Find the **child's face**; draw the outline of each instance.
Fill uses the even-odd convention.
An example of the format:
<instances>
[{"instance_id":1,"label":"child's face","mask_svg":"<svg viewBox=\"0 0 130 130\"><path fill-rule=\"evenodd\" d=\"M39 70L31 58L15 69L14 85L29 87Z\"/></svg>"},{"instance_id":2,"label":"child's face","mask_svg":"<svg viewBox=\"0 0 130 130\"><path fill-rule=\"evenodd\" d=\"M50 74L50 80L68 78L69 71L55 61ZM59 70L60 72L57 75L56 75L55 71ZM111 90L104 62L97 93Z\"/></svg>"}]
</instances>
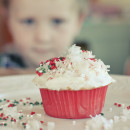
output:
<instances>
[{"instance_id":1,"label":"child's face","mask_svg":"<svg viewBox=\"0 0 130 130\"><path fill-rule=\"evenodd\" d=\"M82 23L78 13L78 9L75 8L76 4L75 0L11 0L11 2L8 15L8 21L10 30L14 40L15 45L17 48L19 52L23 57L25 60L27 64L31 64L33 66L37 65L41 62L39 61L44 61L53 57L56 57L68 47L72 44L73 40L77 33Z\"/></svg>"}]
</instances>

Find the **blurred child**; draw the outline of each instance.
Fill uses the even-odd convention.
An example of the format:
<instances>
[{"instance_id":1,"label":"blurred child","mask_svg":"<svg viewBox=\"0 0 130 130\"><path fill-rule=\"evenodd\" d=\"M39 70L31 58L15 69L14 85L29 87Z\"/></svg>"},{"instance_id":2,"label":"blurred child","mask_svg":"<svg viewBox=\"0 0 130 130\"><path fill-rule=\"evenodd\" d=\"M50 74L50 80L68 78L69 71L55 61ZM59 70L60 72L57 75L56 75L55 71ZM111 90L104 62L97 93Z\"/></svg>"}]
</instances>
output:
<instances>
[{"instance_id":1,"label":"blurred child","mask_svg":"<svg viewBox=\"0 0 130 130\"><path fill-rule=\"evenodd\" d=\"M14 47L13 51L11 51L11 53L7 55L3 54L1 60L1 66L14 67L35 67L42 61L58 56L65 51L65 49L69 47L73 42L74 39L79 32L86 15L87 1L88 0L33 0L3 0L4 7L5 9L7 20L8 26L13 39L13 43ZM13 53L14 52L18 55L14 55Z\"/></svg>"}]
</instances>

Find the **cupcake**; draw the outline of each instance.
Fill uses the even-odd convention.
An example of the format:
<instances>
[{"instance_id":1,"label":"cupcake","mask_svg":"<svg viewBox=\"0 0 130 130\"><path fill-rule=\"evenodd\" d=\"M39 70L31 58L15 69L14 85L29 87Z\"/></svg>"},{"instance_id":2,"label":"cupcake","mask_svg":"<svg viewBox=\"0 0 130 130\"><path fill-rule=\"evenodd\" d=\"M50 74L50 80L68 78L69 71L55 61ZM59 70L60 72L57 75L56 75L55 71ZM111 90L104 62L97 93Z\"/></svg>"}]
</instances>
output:
<instances>
[{"instance_id":1,"label":"cupcake","mask_svg":"<svg viewBox=\"0 0 130 130\"><path fill-rule=\"evenodd\" d=\"M103 106L104 106L105 98L108 86L109 85L114 81L110 76L108 73L110 66L106 65L99 59L95 59L95 56L91 54L93 53L90 51L81 50L79 46L73 45L67 51L63 56L64 57L58 57L50 59L45 62L41 62L40 66L36 69L37 76L35 77L33 81L34 83L40 90L41 95L45 112L50 116L58 118L71 119L77 119L88 118L92 116L95 116L101 113Z\"/></svg>"}]
</instances>

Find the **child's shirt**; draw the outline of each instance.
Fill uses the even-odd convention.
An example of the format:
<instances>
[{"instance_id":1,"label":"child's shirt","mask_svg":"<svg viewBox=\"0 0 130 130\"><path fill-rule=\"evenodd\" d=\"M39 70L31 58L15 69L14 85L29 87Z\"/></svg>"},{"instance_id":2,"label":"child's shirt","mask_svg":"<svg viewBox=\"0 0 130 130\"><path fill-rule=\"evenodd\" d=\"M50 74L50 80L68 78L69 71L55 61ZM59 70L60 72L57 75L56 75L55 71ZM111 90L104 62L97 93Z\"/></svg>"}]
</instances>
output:
<instances>
[{"instance_id":1,"label":"child's shirt","mask_svg":"<svg viewBox=\"0 0 130 130\"><path fill-rule=\"evenodd\" d=\"M17 54L6 53L4 54L0 54L0 67L9 68L25 68L26 67L22 59L22 57Z\"/></svg>"}]
</instances>

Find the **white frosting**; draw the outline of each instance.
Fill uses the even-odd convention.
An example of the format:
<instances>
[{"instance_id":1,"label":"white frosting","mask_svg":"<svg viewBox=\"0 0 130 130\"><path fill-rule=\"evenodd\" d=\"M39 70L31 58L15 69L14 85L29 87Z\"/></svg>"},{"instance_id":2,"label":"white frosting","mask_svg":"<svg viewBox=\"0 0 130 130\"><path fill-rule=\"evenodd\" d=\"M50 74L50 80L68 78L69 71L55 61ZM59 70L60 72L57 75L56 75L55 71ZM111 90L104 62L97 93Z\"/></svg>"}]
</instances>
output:
<instances>
[{"instance_id":1,"label":"white frosting","mask_svg":"<svg viewBox=\"0 0 130 130\"><path fill-rule=\"evenodd\" d=\"M48 69L46 73L39 77L38 74L33 81L39 88L45 88L53 90L65 90L70 89L74 90L87 89L91 89L100 87L108 85L114 81L109 75L108 73L110 66L105 65L101 60L96 60L98 59L93 60L91 59L95 57L90 51L84 52L80 49L80 47L73 45L68 51L65 56L66 59L64 61L56 62L57 69L51 70ZM47 67L49 63L44 64L44 68L48 68ZM40 67L36 69L38 70L42 69Z\"/></svg>"}]
</instances>

